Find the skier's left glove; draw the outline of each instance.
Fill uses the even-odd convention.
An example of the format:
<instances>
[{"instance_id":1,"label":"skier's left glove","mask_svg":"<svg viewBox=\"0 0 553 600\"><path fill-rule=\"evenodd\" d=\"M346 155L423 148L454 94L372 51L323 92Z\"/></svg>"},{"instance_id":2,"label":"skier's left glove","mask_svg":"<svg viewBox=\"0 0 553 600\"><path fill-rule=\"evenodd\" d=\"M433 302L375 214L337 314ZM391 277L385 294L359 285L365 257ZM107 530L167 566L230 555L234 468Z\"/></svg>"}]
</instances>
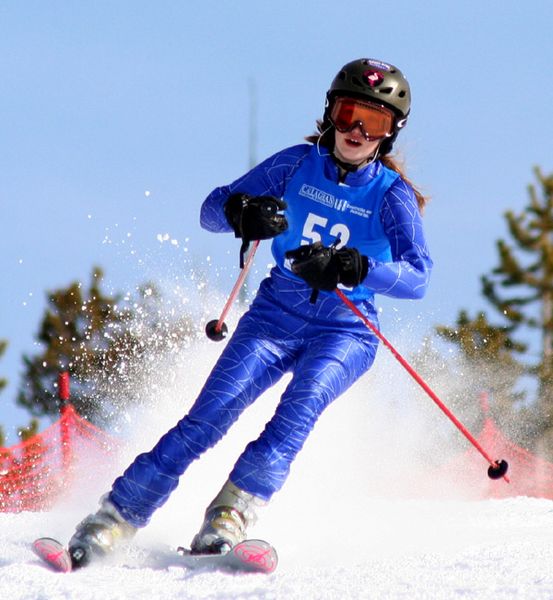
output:
<instances>
[{"instance_id":1,"label":"skier's left glove","mask_svg":"<svg viewBox=\"0 0 553 600\"><path fill-rule=\"evenodd\" d=\"M288 223L285 216L278 212L287 208L286 202L273 196L253 196L243 193L238 193L230 196L224 206L224 210L227 220L232 227L237 238L241 238L245 242L274 238L288 228Z\"/></svg>"},{"instance_id":2,"label":"skier's left glove","mask_svg":"<svg viewBox=\"0 0 553 600\"><path fill-rule=\"evenodd\" d=\"M354 287L360 284L365 278L368 272L369 262L367 257L363 255L355 248L344 247L338 250L333 247L325 247L320 241L313 244L304 245L294 250L286 252L286 258L291 259L291 271L303 279L315 290L333 291L339 283L347 287Z\"/></svg>"}]
</instances>

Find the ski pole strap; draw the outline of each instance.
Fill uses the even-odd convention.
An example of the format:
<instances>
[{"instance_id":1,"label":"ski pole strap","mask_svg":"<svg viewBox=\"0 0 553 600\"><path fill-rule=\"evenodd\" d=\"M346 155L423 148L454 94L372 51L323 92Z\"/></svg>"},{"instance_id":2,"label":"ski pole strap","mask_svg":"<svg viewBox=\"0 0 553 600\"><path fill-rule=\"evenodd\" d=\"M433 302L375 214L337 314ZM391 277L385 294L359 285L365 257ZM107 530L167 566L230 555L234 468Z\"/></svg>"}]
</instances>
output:
<instances>
[{"instance_id":1,"label":"ski pole strap","mask_svg":"<svg viewBox=\"0 0 553 600\"><path fill-rule=\"evenodd\" d=\"M240 269L243 269L244 267L245 260L244 259L246 253L249 247L250 241L248 240L243 240L243 241L240 248L239 263Z\"/></svg>"}]
</instances>

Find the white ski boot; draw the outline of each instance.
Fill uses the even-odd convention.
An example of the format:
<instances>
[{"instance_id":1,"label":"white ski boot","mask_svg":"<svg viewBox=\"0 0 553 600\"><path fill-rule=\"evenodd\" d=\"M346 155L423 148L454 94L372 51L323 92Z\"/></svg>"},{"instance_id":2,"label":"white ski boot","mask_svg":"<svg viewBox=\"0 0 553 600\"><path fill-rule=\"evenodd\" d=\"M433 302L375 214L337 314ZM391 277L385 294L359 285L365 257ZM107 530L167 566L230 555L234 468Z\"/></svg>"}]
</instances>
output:
<instances>
[{"instance_id":1,"label":"white ski boot","mask_svg":"<svg viewBox=\"0 0 553 600\"><path fill-rule=\"evenodd\" d=\"M74 569L87 565L92 559L104 557L113 551L120 542L131 539L138 529L126 522L106 495L100 499L100 509L95 513L88 516L78 525L74 534L69 543L69 551Z\"/></svg>"},{"instance_id":2,"label":"white ski boot","mask_svg":"<svg viewBox=\"0 0 553 600\"><path fill-rule=\"evenodd\" d=\"M246 539L248 527L254 525L257 520L256 508L263 506L267 503L260 498L244 491L228 480L219 493L207 508L203 524L199 532L194 538L191 545L191 553L196 554L222 554L230 551L232 547Z\"/></svg>"}]
</instances>

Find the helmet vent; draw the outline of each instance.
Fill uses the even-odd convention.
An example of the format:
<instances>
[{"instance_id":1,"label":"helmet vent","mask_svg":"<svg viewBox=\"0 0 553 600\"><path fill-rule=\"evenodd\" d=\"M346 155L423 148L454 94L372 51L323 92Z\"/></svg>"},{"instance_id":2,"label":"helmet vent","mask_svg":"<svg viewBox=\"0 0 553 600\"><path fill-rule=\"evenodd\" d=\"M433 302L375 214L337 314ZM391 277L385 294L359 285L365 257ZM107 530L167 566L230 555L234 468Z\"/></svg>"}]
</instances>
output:
<instances>
[{"instance_id":1,"label":"helmet vent","mask_svg":"<svg viewBox=\"0 0 553 600\"><path fill-rule=\"evenodd\" d=\"M366 87L364 85L358 77L354 76L351 79L352 83L357 86L362 88Z\"/></svg>"},{"instance_id":2,"label":"helmet vent","mask_svg":"<svg viewBox=\"0 0 553 600\"><path fill-rule=\"evenodd\" d=\"M384 88L378 89L379 93L386 94L390 94L393 92L393 88L392 87L388 87Z\"/></svg>"},{"instance_id":3,"label":"helmet vent","mask_svg":"<svg viewBox=\"0 0 553 600\"><path fill-rule=\"evenodd\" d=\"M401 90L398 94L398 96L402 98L405 97L406 93L405 90Z\"/></svg>"}]
</instances>

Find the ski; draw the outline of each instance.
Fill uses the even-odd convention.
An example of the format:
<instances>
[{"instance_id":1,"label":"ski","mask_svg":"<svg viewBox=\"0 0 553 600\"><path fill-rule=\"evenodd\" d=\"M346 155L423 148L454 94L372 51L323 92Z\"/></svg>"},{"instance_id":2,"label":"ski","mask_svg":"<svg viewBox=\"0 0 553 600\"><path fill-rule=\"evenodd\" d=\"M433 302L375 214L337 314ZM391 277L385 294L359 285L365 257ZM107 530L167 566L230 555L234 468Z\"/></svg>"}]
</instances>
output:
<instances>
[{"instance_id":1,"label":"ski","mask_svg":"<svg viewBox=\"0 0 553 600\"><path fill-rule=\"evenodd\" d=\"M261 573L270 574L277 568L278 558L276 551L272 545L265 541L252 539L241 542L232 548L227 554L194 554L187 550L181 548L177 551L152 552L149 559L159 568L166 568L174 566L182 567L188 570L209 571L222 571L240 573ZM44 537L33 541L32 548L35 554L54 571L66 573L73 571L71 557L67 549L58 541L52 538Z\"/></svg>"},{"instance_id":2,"label":"ski","mask_svg":"<svg viewBox=\"0 0 553 600\"><path fill-rule=\"evenodd\" d=\"M68 551L60 542L52 538L44 537L34 541L32 545L32 549L37 556L54 570L58 572L62 572L66 573L72 571L72 562Z\"/></svg>"},{"instance_id":3,"label":"ski","mask_svg":"<svg viewBox=\"0 0 553 600\"><path fill-rule=\"evenodd\" d=\"M264 540L250 539L242 542L233 547L230 551L224 554L192 554L189 549L179 548L177 552L171 552L163 551L152 557L159 567L164 568L175 566L179 566L188 570L209 571L222 571L238 573L260 573L269 574L275 571L278 563L277 553L273 546Z\"/></svg>"}]
</instances>

